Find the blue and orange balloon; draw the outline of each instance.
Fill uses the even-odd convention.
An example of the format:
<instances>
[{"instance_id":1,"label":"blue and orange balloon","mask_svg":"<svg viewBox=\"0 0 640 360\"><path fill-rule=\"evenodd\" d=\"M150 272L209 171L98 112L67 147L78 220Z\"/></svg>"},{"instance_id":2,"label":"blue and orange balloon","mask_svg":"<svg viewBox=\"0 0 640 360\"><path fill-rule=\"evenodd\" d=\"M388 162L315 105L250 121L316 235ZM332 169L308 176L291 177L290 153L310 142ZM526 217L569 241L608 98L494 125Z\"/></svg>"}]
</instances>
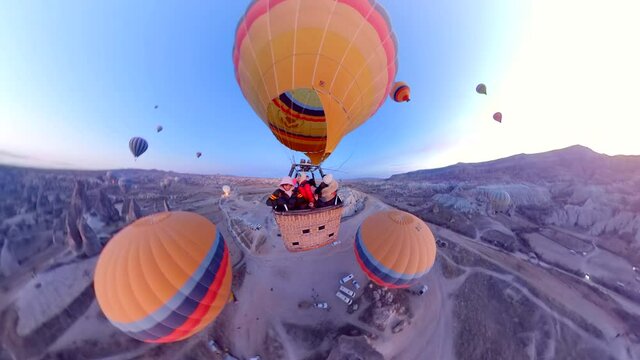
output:
<instances>
[{"instance_id":1,"label":"blue and orange balloon","mask_svg":"<svg viewBox=\"0 0 640 360\"><path fill-rule=\"evenodd\" d=\"M140 137L134 137L130 139L129 144L129 149L136 159L144 153L148 148L148 142L144 139Z\"/></svg>"},{"instance_id":2,"label":"blue and orange balloon","mask_svg":"<svg viewBox=\"0 0 640 360\"><path fill-rule=\"evenodd\" d=\"M191 212L176 211L158 213L139 219L123 229L110 240L100 256L95 271L94 284L97 301L104 314L113 325L130 336L144 342L163 343L179 341L191 336L208 326L223 309L231 295L232 272L229 251L221 234L211 222L203 216Z\"/></svg>"},{"instance_id":3,"label":"blue and orange balloon","mask_svg":"<svg viewBox=\"0 0 640 360\"><path fill-rule=\"evenodd\" d=\"M356 258L361 268L371 280L381 286L392 288L404 288L412 286L416 281L430 270L434 263L436 255L436 245L434 235L423 221L409 213L396 210L379 212L368 217L361 225L356 234L355 249Z\"/></svg>"},{"instance_id":4,"label":"blue and orange balloon","mask_svg":"<svg viewBox=\"0 0 640 360\"><path fill-rule=\"evenodd\" d=\"M410 87L406 83L402 82L397 82L393 84L389 96L396 102L410 102Z\"/></svg>"}]
</instances>

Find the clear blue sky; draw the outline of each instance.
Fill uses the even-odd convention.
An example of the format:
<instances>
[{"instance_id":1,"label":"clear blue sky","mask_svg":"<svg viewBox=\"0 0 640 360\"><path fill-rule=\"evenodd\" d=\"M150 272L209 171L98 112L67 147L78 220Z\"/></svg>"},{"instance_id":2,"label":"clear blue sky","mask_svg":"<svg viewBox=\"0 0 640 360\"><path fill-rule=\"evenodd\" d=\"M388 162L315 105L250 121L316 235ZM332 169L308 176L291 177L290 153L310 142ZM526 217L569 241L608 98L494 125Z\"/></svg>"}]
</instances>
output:
<instances>
[{"instance_id":1,"label":"clear blue sky","mask_svg":"<svg viewBox=\"0 0 640 360\"><path fill-rule=\"evenodd\" d=\"M36 1L8 0L0 2L0 163L85 169L148 168L207 174L279 176L287 170L292 152L280 144L245 101L235 80L231 58L235 27L250 1L121 1ZM618 107L621 102L640 98L633 81L640 80L637 60L620 34L640 34L632 15L638 7L633 1L613 1L604 9L569 0L468 0L450 1L414 0L380 1L388 12L399 42L398 77L412 86L412 102L399 104L387 101L369 121L346 137L324 166L344 170L340 177L378 176L465 161L481 161L517 153L541 151L579 143L607 153L640 153L640 148L623 127L611 133L589 125L615 106L621 126L630 125L638 109ZM128 139L139 135L149 140L150 149L135 163L128 150ZM607 86L605 102L592 110L589 96L597 86ZM593 58L594 40L613 56ZM475 95L474 88L479 81L489 86L489 96ZM491 121L493 111L503 111L506 120L501 124ZM623 76L610 78L612 68L626 70ZM557 135L579 126L576 136ZM162 124L165 130L157 135L155 125ZM196 160L196 150L204 154Z\"/></svg>"}]
</instances>

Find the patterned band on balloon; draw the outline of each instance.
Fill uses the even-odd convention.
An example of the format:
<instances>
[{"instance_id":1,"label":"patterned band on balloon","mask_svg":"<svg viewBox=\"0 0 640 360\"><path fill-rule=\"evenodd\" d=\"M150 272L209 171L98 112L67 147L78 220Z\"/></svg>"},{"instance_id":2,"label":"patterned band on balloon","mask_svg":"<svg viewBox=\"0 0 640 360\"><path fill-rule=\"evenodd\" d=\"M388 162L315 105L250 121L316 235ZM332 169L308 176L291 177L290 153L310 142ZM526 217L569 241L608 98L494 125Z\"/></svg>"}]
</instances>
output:
<instances>
[{"instance_id":1,"label":"patterned band on balloon","mask_svg":"<svg viewBox=\"0 0 640 360\"><path fill-rule=\"evenodd\" d=\"M193 328L199 324L202 317L196 315L204 310L208 310L215 300L222 283L226 275L228 262L228 251L221 234L217 231L215 242L200 265L182 287L166 304L143 319L133 322L112 322L112 324L133 337L143 341L152 342L166 342L175 340L187 335Z\"/></svg>"},{"instance_id":2,"label":"patterned band on balloon","mask_svg":"<svg viewBox=\"0 0 640 360\"><path fill-rule=\"evenodd\" d=\"M411 286L415 280L428 272L428 270L420 273L410 274L402 274L390 269L379 262L375 258L366 248L361 237L361 231L358 229L354 246L357 260L373 281L383 286L393 288L401 288Z\"/></svg>"}]
</instances>

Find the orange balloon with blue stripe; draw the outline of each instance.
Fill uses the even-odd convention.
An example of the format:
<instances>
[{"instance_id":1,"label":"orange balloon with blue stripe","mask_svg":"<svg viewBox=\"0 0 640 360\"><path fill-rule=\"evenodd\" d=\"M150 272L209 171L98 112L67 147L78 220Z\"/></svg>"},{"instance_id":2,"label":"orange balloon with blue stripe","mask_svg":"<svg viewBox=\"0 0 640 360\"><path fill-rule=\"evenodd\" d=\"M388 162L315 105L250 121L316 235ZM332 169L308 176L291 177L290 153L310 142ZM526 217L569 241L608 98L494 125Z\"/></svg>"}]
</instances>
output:
<instances>
[{"instance_id":1,"label":"orange balloon with blue stripe","mask_svg":"<svg viewBox=\"0 0 640 360\"><path fill-rule=\"evenodd\" d=\"M154 343L164 343L182 340L198 332L212 322L222 310L230 297L232 276L229 252L222 236L214 224L202 216L194 213L177 211L157 213L140 219L123 229L109 241L99 258L95 272L94 285L98 304L110 322L125 333L139 340Z\"/></svg>"},{"instance_id":2,"label":"orange balloon with blue stripe","mask_svg":"<svg viewBox=\"0 0 640 360\"><path fill-rule=\"evenodd\" d=\"M379 212L368 217L361 225L356 234L355 249L356 258L360 266L370 279L378 285L390 288L404 288L412 286L416 281L430 270L434 263L436 255L436 247L434 235L424 222L412 214L397 210Z\"/></svg>"},{"instance_id":3,"label":"orange balloon with blue stripe","mask_svg":"<svg viewBox=\"0 0 640 360\"><path fill-rule=\"evenodd\" d=\"M395 102L410 102L410 88L405 82L401 82L394 83L389 95Z\"/></svg>"}]
</instances>

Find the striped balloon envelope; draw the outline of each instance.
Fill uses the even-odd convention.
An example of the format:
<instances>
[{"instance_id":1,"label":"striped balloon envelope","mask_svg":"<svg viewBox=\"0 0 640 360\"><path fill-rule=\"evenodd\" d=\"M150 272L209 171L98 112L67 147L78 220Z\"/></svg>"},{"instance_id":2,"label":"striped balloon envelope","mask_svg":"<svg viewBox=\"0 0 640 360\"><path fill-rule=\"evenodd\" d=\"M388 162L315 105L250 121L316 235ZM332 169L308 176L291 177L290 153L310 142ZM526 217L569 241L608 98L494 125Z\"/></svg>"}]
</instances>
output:
<instances>
[{"instance_id":1,"label":"striped balloon envelope","mask_svg":"<svg viewBox=\"0 0 640 360\"><path fill-rule=\"evenodd\" d=\"M368 217L361 225L356 234L355 249L356 258L360 266L370 279L379 285L390 288L405 288L414 284L416 280L427 273L433 265L436 255L436 246L433 234L424 222L412 214L396 210L379 212Z\"/></svg>"},{"instance_id":2,"label":"striped balloon envelope","mask_svg":"<svg viewBox=\"0 0 640 360\"><path fill-rule=\"evenodd\" d=\"M132 337L145 342L162 343L182 340L200 331L215 319L230 298L232 275L229 253L224 240L214 224L202 216L194 213L177 211L157 213L137 220L116 234L108 243L99 258L95 272L94 285L98 304L106 316L113 325Z\"/></svg>"},{"instance_id":3,"label":"striped balloon envelope","mask_svg":"<svg viewBox=\"0 0 640 360\"><path fill-rule=\"evenodd\" d=\"M129 149L136 159L144 153L148 148L148 142L144 139L140 137L134 137L130 139L129 144Z\"/></svg>"},{"instance_id":4,"label":"striped balloon envelope","mask_svg":"<svg viewBox=\"0 0 640 360\"><path fill-rule=\"evenodd\" d=\"M389 96L396 102L410 102L410 87L406 83L402 82L396 82L393 86L390 92Z\"/></svg>"},{"instance_id":5,"label":"striped balloon envelope","mask_svg":"<svg viewBox=\"0 0 640 360\"><path fill-rule=\"evenodd\" d=\"M396 57L397 49L396 39L386 12L375 0L253 0L237 25L232 57L237 81L247 101L280 142L292 150L305 152L314 164L318 164L329 156L344 136L367 121L385 101L397 71Z\"/></svg>"}]
</instances>

